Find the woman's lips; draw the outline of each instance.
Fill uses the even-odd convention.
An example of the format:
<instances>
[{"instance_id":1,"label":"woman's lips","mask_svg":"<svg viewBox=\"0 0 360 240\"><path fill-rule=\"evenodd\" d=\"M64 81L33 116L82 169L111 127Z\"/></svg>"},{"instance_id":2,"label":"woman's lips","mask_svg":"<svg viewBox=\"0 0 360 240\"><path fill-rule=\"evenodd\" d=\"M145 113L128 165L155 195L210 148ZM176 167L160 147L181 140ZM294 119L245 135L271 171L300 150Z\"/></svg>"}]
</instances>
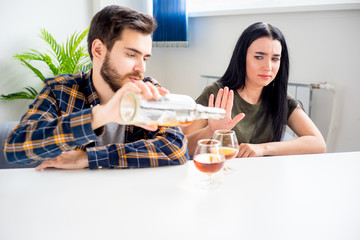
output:
<instances>
[{"instance_id":1,"label":"woman's lips","mask_svg":"<svg viewBox=\"0 0 360 240\"><path fill-rule=\"evenodd\" d=\"M271 75L263 74L259 74L258 76L263 79L267 79L265 80L271 79Z\"/></svg>"}]
</instances>

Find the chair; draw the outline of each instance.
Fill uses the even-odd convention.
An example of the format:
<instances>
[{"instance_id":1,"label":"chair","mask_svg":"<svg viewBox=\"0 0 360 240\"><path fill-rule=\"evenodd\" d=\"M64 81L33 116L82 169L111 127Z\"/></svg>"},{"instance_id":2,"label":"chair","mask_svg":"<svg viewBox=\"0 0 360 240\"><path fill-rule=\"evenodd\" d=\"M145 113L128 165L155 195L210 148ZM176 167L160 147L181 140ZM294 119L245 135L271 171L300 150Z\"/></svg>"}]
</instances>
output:
<instances>
[{"instance_id":1,"label":"chair","mask_svg":"<svg viewBox=\"0 0 360 240\"><path fill-rule=\"evenodd\" d=\"M14 126L15 127L18 123L18 121L11 121L7 122L0 122L0 169L13 168L33 168L40 164L38 163L31 164L27 165L15 164L10 164L6 159L4 155L4 144L8 135L10 134Z\"/></svg>"}]
</instances>

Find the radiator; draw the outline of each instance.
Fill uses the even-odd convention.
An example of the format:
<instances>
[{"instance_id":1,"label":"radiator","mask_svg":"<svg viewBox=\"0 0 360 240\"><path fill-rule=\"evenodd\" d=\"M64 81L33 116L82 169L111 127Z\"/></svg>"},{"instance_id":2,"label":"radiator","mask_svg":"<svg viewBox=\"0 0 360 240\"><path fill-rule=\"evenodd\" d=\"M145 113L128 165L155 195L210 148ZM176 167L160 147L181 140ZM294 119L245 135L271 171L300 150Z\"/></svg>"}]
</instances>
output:
<instances>
[{"instance_id":1,"label":"radiator","mask_svg":"<svg viewBox=\"0 0 360 240\"><path fill-rule=\"evenodd\" d=\"M311 84L290 83L288 83L288 93L293 97L301 102L304 110L310 118L311 112L311 108L312 92L312 88ZM286 127L286 132L283 140L287 140L298 136L288 127Z\"/></svg>"}]
</instances>

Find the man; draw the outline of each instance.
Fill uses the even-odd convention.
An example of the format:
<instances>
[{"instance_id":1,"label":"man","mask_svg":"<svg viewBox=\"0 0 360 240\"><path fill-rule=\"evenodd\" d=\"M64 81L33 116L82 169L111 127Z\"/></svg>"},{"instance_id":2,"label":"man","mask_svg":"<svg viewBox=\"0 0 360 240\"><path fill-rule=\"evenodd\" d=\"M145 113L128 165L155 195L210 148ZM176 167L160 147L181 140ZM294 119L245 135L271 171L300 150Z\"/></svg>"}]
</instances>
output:
<instances>
[{"instance_id":1,"label":"man","mask_svg":"<svg viewBox=\"0 0 360 240\"><path fill-rule=\"evenodd\" d=\"M187 141L179 127L136 126L123 126L120 117L120 99L124 92L131 91L142 94L145 99L157 99L169 91L159 86L152 78L143 78L147 60L151 55L152 40L151 35L157 26L155 20L151 17L131 9L117 6L108 6L95 15L92 20L88 36L88 50L94 66L89 73L79 72L74 75L62 75L46 80L44 87L19 124L8 138L4 148L9 162L27 164L37 160L43 162L35 169L39 170L50 167L66 169L99 168L105 167L114 168L153 167L157 166L183 164L188 160Z\"/></svg>"}]
</instances>

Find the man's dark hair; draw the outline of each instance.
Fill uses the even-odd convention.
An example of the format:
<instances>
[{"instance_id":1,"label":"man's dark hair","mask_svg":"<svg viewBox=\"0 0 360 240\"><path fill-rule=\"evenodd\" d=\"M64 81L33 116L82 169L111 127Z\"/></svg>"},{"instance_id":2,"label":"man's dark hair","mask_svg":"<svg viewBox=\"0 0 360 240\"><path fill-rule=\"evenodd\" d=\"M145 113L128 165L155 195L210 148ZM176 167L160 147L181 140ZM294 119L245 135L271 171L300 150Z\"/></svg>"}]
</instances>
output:
<instances>
[{"instance_id":1,"label":"man's dark hair","mask_svg":"<svg viewBox=\"0 0 360 240\"><path fill-rule=\"evenodd\" d=\"M121 36L124 29L129 29L137 31L144 34L152 34L155 30L157 26L156 22L154 18L148 15L129 8L119 6L115 5L111 5L106 7L96 14L92 19L87 39L88 43L88 50L91 60L93 57L91 51L93 41L96 39L100 39L105 45L110 52L113 46L116 41L121 39Z\"/></svg>"}]
</instances>

